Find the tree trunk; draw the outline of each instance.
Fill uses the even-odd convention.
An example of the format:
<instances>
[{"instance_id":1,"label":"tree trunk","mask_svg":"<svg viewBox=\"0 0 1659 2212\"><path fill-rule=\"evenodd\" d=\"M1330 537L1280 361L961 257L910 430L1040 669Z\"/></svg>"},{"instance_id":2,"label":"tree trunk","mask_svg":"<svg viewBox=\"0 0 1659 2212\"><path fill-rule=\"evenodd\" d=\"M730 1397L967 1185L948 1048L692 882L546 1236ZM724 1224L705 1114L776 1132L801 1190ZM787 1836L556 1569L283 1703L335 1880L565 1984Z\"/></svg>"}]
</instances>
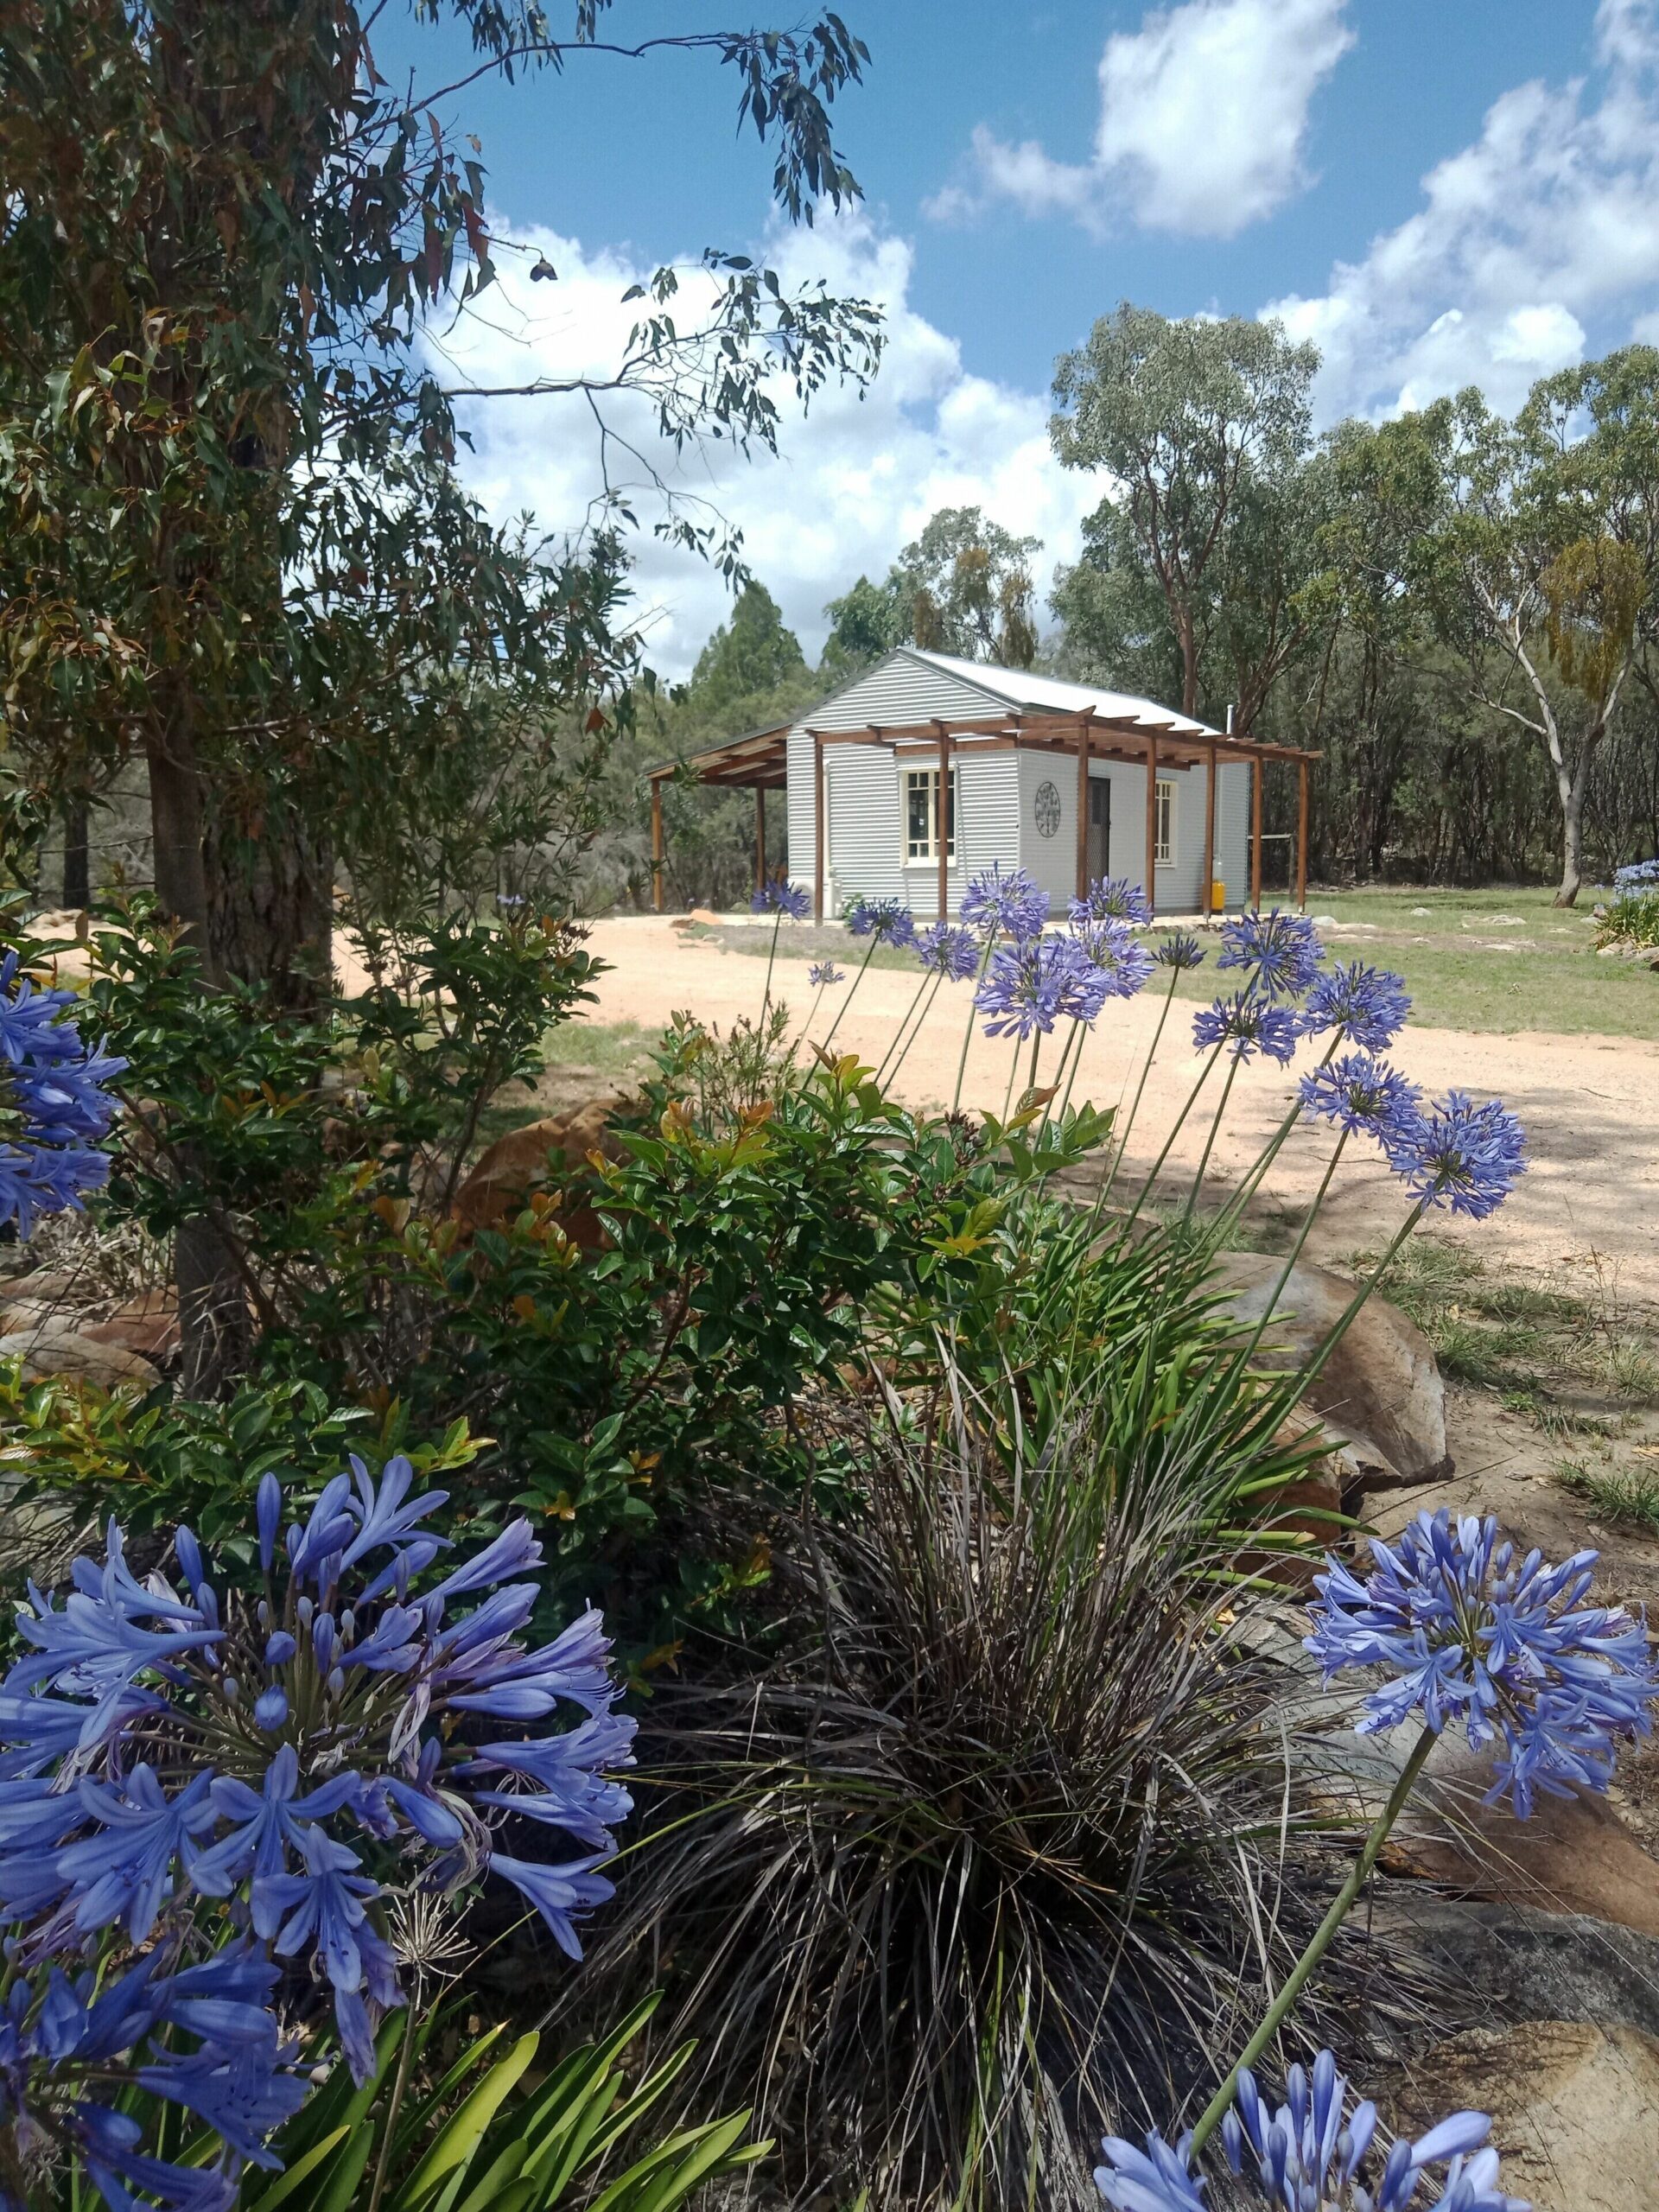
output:
<instances>
[{"instance_id":1,"label":"tree trunk","mask_svg":"<svg viewBox=\"0 0 1659 2212\"><path fill-rule=\"evenodd\" d=\"M64 843L62 880L62 906L67 909L85 910L90 904L89 804L84 795L69 800L64 810Z\"/></svg>"},{"instance_id":2,"label":"tree trunk","mask_svg":"<svg viewBox=\"0 0 1659 2212\"><path fill-rule=\"evenodd\" d=\"M1178 620L1178 634L1182 655L1183 688L1182 713L1189 718L1197 718L1198 658L1194 629L1189 609L1182 607Z\"/></svg>"},{"instance_id":3,"label":"tree trunk","mask_svg":"<svg viewBox=\"0 0 1659 2212\"><path fill-rule=\"evenodd\" d=\"M208 938L220 974L268 986L278 1010L310 1014L319 1010L328 995L332 946L332 849L279 806L273 804L253 823L221 807L211 808L205 838Z\"/></svg>"},{"instance_id":4,"label":"tree trunk","mask_svg":"<svg viewBox=\"0 0 1659 2212\"><path fill-rule=\"evenodd\" d=\"M1564 827L1562 880L1554 901L1554 907L1565 909L1573 907L1582 883L1582 824L1584 793L1582 779L1561 779L1561 796Z\"/></svg>"}]
</instances>

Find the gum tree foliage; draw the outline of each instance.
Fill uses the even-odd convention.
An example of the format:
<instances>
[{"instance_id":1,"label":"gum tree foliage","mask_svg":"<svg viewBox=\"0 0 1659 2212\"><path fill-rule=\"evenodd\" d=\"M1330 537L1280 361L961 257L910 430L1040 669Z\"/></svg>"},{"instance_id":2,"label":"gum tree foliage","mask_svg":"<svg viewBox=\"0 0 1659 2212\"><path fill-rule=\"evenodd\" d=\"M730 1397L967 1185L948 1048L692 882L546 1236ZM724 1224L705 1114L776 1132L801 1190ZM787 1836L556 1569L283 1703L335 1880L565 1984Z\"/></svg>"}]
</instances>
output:
<instances>
[{"instance_id":1,"label":"gum tree foliage","mask_svg":"<svg viewBox=\"0 0 1659 2212\"><path fill-rule=\"evenodd\" d=\"M594 735L635 664L620 607L626 511L608 505L568 544L493 526L456 480L457 404L486 396L437 381L416 343L426 314L468 310L511 248L490 235L480 150L452 118L467 86L498 73L543 99L574 53L705 54L733 73L741 116L773 154L773 193L791 220L857 193L831 139L828 108L868 56L835 15L794 32L691 33L626 46L601 37L607 0L575 0L563 28L535 0L413 0L417 16L454 16L470 29L478 65L454 86L392 87L374 69L372 10L330 0L31 0L9 15L0 87L8 164L0 274L0 667L8 734L49 787L94 791L130 758L147 764L160 898L200 938L208 976L266 980L290 1003L310 1000L326 951L334 864L370 816L382 837L400 796L418 810L426 770L505 711L561 703ZM813 288L794 294L744 257L711 252L689 282L666 269L638 290L639 321L610 374L529 390L646 394L674 448L705 435L771 443L783 390L806 401L829 378L868 376L879 345L874 311ZM668 501L658 528L736 570L738 547L717 521Z\"/></svg>"},{"instance_id":2,"label":"gum tree foliage","mask_svg":"<svg viewBox=\"0 0 1659 2212\"><path fill-rule=\"evenodd\" d=\"M1040 538L1013 536L976 507L940 509L899 555L880 587L861 575L848 594L825 608L833 623L824 657L825 671L845 681L901 643L1001 664L1030 667L1039 644L1035 626L1030 558L1042 548Z\"/></svg>"},{"instance_id":3,"label":"gum tree foliage","mask_svg":"<svg viewBox=\"0 0 1659 2212\"><path fill-rule=\"evenodd\" d=\"M1198 712L1204 645L1213 624L1237 607L1242 625L1236 653L1250 626L1266 632L1249 655L1269 684L1300 626L1290 607L1300 580L1293 480L1311 442L1309 391L1319 356L1312 346L1292 344L1279 324L1243 319L1173 321L1126 302L1096 321L1085 346L1062 356L1056 365L1052 440L1065 465L1105 473L1114 482L1106 501L1128 522L1128 541L1158 586L1180 658L1182 709ZM1238 595L1247 585L1257 605L1245 611Z\"/></svg>"},{"instance_id":4,"label":"gum tree foliage","mask_svg":"<svg viewBox=\"0 0 1659 2212\"><path fill-rule=\"evenodd\" d=\"M1584 805L1591 775L1638 656L1652 639L1656 582L1659 581L1659 349L1638 345L1539 381L1512 424L1494 415L1474 388L1428 412L1440 456L1444 512L1424 573L1441 637L1462 658L1471 697L1541 741L1548 756L1561 817L1561 877L1556 904L1572 906L1584 880Z\"/></svg>"}]
</instances>

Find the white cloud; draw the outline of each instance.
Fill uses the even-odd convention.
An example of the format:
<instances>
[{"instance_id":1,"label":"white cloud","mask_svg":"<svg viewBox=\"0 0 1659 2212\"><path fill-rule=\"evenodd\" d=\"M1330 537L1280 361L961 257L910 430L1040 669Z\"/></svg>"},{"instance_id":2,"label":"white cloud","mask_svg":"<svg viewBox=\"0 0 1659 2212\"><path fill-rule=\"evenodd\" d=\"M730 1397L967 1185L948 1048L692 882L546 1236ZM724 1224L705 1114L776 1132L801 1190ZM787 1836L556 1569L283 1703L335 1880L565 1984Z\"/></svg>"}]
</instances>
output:
<instances>
[{"instance_id":1,"label":"white cloud","mask_svg":"<svg viewBox=\"0 0 1659 2212\"><path fill-rule=\"evenodd\" d=\"M1147 227L1185 234L1229 238L1273 211L1306 185L1305 143L1311 98L1354 41L1344 0L1185 0L1185 4L1145 16L1139 31L1109 36L1099 63L1101 106L1092 158L1084 164L1056 161L1035 141L1010 146L982 125L972 136L973 186L949 185L928 204L927 212L942 220L963 218L989 200L1009 199L1029 213L1068 213L1103 232L1126 212Z\"/></svg>"},{"instance_id":2,"label":"white cloud","mask_svg":"<svg viewBox=\"0 0 1659 2212\"><path fill-rule=\"evenodd\" d=\"M822 607L866 571L877 579L938 506L976 504L1011 531L1044 538L1037 579L1041 601L1056 561L1076 558L1081 519L1100 496L1084 476L1061 469L1048 446L1046 399L967 372L957 344L908 305L912 250L861 215L773 239L768 257L787 281L822 276L834 293L873 298L885 308L887 344L879 376L865 397L836 388L821 394L804 418L779 394L784 422L776 459L758 452L747 462L724 447L703 448L677 467L656 438L652 410L636 397L607 405L612 424L685 491L705 498L743 529L747 562L777 599L810 657L826 632ZM647 273L615 251L533 231L524 239L558 270L557 283L531 284L516 263L506 265L498 287L444 340L444 380L494 386L610 370L639 310L620 296ZM461 464L470 486L500 520L530 508L544 529L577 527L601 481L594 419L580 398L541 397L478 402L465 410L474 448ZM640 489L636 583L654 666L681 676L731 604L727 587L706 564L652 537L650 493ZM619 445L610 454L613 481L642 486L645 472ZM679 301L688 321L696 283L686 284Z\"/></svg>"},{"instance_id":3,"label":"white cloud","mask_svg":"<svg viewBox=\"0 0 1659 2212\"><path fill-rule=\"evenodd\" d=\"M1264 311L1280 315L1294 335L1313 338L1325 356L1318 393L1321 414L1396 412L1474 382L1502 409L1515 407L1534 379L1582 358L1591 323L1652 328L1651 300L1659 281L1659 11L1655 0L1604 0L1596 17L1597 77L1554 86L1534 80L1507 92L1490 107L1477 141L1438 164L1422 181L1423 204L1407 221L1375 239L1362 260L1338 263L1324 295L1276 300Z\"/></svg>"}]
</instances>

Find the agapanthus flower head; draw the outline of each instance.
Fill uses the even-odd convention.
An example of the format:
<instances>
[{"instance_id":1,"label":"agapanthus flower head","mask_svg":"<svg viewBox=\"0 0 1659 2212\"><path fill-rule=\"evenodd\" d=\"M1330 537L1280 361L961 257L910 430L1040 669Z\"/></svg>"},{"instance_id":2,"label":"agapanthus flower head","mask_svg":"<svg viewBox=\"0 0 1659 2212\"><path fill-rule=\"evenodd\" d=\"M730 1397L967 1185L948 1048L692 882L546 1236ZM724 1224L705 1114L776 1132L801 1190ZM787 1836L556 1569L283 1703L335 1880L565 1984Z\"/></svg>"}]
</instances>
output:
<instances>
[{"instance_id":1,"label":"agapanthus flower head","mask_svg":"<svg viewBox=\"0 0 1659 2212\"><path fill-rule=\"evenodd\" d=\"M1390 1163L1416 1197L1430 1208L1443 1207L1473 1218L1484 1218L1503 1203L1527 1167L1524 1132L1519 1122L1496 1099L1476 1104L1462 1090L1452 1090L1403 1130L1390 1152Z\"/></svg>"},{"instance_id":2,"label":"agapanthus flower head","mask_svg":"<svg viewBox=\"0 0 1659 2212\"><path fill-rule=\"evenodd\" d=\"M1089 883L1084 897L1072 899L1068 904L1068 918L1074 925L1116 920L1138 926L1147 926L1152 920L1152 910L1142 887L1124 877L1098 879Z\"/></svg>"},{"instance_id":3,"label":"agapanthus flower head","mask_svg":"<svg viewBox=\"0 0 1659 2212\"><path fill-rule=\"evenodd\" d=\"M912 911L896 899L856 899L847 911L846 925L852 937L871 937L878 943L886 942L901 949L912 944L916 934Z\"/></svg>"},{"instance_id":4,"label":"agapanthus flower head","mask_svg":"<svg viewBox=\"0 0 1659 2212\"><path fill-rule=\"evenodd\" d=\"M1425 2202L1421 2192L1425 2182L1439 2183L1433 2202L1440 2212L1531 2212L1524 2201L1509 2197L1500 2190L1497 2154L1486 2145L1491 2120L1476 2112L1455 2113L1414 2141L1401 2137L1382 2154L1377 2141L1377 2109L1369 2100L1349 2104L1349 2087L1327 2049L1318 2054L1310 2070L1291 2067L1284 2101L1275 2111L1263 2103L1249 2070L1241 2072L1235 2103L1222 2122L1222 2142L1233 2176L1250 2183L1249 2202L1265 2212L1408 2212ZM1172 2147L1154 2132L1141 2146L1111 2137L1103 2145L1107 2163L1094 2173L1101 2194L1116 2212L1205 2212L1205 2180L1193 2171L1190 2135Z\"/></svg>"},{"instance_id":5,"label":"agapanthus flower head","mask_svg":"<svg viewBox=\"0 0 1659 2212\"><path fill-rule=\"evenodd\" d=\"M1411 1001L1402 976L1363 963L1342 963L1314 977L1308 989L1301 1014L1304 1033L1311 1036L1334 1029L1342 1039L1372 1054L1388 1050L1397 1037L1409 1014Z\"/></svg>"},{"instance_id":6,"label":"agapanthus flower head","mask_svg":"<svg viewBox=\"0 0 1659 2212\"><path fill-rule=\"evenodd\" d=\"M1105 979L1105 996L1128 999L1135 995L1153 976L1154 957L1130 925L1120 919L1093 923L1073 924L1071 934L1090 963Z\"/></svg>"},{"instance_id":7,"label":"agapanthus flower head","mask_svg":"<svg viewBox=\"0 0 1659 2212\"><path fill-rule=\"evenodd\" d=\"M1025 1040L1035 1033L1048 1034L1061 1018L1093 1021L1109 995L1108 978L1089 958L1076 938L1052 934L997 946L975 997L976 1009L988 1016L983 1029L988 1037L1014 1036Z\"/></svg>"},{"instance_id":8,"label":"agapanthus flower head","mask_svg":"<svg viewBox=\"0 0 1659 2212\"><path fill-rule=\"evenodd\" d=\"M1294 1057L1300 1033L1296 1013L1250 989L1217 1000L1195 1015L1193 1029L1194 1047L1204 1052L1226 1044L1234 1060L1247 1061L1258 1052L1284 1065Z\"/></svg>"},{"instance_id":9,"label":"agapanthus flower head","mask_svg":"<svg viewBox=\"0 0 1659 2212\"><path fill-rule=\"evenodd\" d=\"M935 923L917 935L916 948L922 968L952 981L966 980L975 975L980 963L980 948L973 934L967 928L953 927L942 921Z\"/></svg>"},{"instance_id":10,"label":"agapanthus flower head","mask_svg":"<svg viewBox=\"0 0 1659 2212\"><path fill-rule=\"evenodd\" d=\"M1311 920L1275 907L1264 913L1246 913L1224 924L1217 967L1245 970L1251 991L1274 1000L1299 999L1314 982L1325 954Z\"/></svg>"},{"instance_id":11,"label":"agapanthus flower head","mask_svg":"<svg viewBox=\"0 0 1659 2212\"><path fill-rule=\"evenodd\" d=\"M72 991L39 985L22 969L15 948L0 957L0 1224L15 1223L19 1236L27 1237L41 1215L79 1207L85 1192L101 1187L108 1174L108 1156L98 1147L113 1120L116 1103L105 1089L128 1064L99 1047L85 1046L72 1013L80 1003Z\"/></svg>"},{"instance_id":12,"label":"agapanthus flower head","mask_svg":"<svg viewBox=\"0 0 1659 2212\"><path fill-rule=\"evenodd\" d=\"M23 1650L0 1687L0 1739L12 1815L0 1825L0 1898L25 1950L117 1925L138 1945L193 1897L236 1900L258 1939L282 1958L311 1961L332 1986L341 2044L359 2081L372 2065L375 2020L404 1999L383 1920L386 1878L448 1892L494 1869L524 1891L568 1950L580 1915L609 1892L598 1867L630 1802L611 1772L629 1764L633 1722L613 1710L619 1694L599 1614L590 1610L537 1649L524 1641L541 1549L528 1523L519 1520L459 1564L431 1523L445 1494L416 1491L410 1460L398 1456L375 1478L355 1459L279 1537L282 1493L262 1481L255 1510L266 1595L215 1591L200 1545L188 1529L173 1544L189 1588L178 1592L157 1573L136 1580L113 1522L105 1563L75 1562L73 1594L60 1605L32 1586L16 1620ZM504 1831L566 1835L582 1854L560 1866L499 1847Z\"/></svg>"},{"instance_id":13,"label":"agapanthus flower head","mask_svg":"<svg viewBox=\"0 0 1659 2212\"><path fill-rule=\"evenodd\" d=\"M771 913L792 921L804 921L811 911L811 898L804 888L792 885L781 874L767 878L756 890L751 898L751 911L756 914Z\"/></svg>"},{"instance_id":14,"label":"agapanthus flower head","mask_svg":"<svg viewBox=\"0 0 1659 2212\"><path fill-rule=\"evenodd\" d=\"M972 876L961 902L960 918L985 939L1008 937L1020 940L1038 937L1047 925L1051 899L1023 868L1004 874L999 863Z\"/></svg>"},{"instance_id":15,"label":"agapanthus flower head","mask_svg":"<svg viewBox=\"0 0 1659 2212\"><path fill-rule=\"evenodd\" d=\"M1330 1678L1350 1669L1382 1669L1389 1677L1365 1699L1359 1733L1385 1732L1416 1714L1436 1732L1460 1724L1472 1748L1497 1747L1490 1801L1507 1794L1518 1816L1529 1817L1535 1791L1566 1796L1576 1787L1605 1791L1612 1771L1616 1746L1648 1735L1659 1687L1643 1620L1621 1607L1587 1604L1597 1553L1581 1550L1560 1566L1547 1566L1535 1548L1519 1559L1492 1517L1452 1516L1420 1512L1394 1546L1372 1538L1373 1570L1362 1580L1332 1555L1316 1580L1319 1596L1306 1645Z\"/></svg>"},{"instance_id":16,"label":"agapanthus flower head","mask_svg":"<svg viewBox=\"0 0 1659 2212\"><path fill-rule=\"evenodd\" d=\"M1302 1077L1299 1090L1304 1113L1334 1122L1350 1135L1370 1136L1388 1150L1411 1136L1421 1110L1421 1091L1395 1068L1365 1052L1346 1053Z\"/></svg>"},{"instance_id":17,"label":"agapanthus flower head","mask_svg":"<svg viewBox=\"0 0 1659 2212\"><path fill-rule=\"evenodd\" d=\"M1643 861L1629 864L1616 869L1614 876L1614 888L1623 892L1636 892L1659 887L1659 855Z\"/></svg>"},{"instance_id":18,"label":"agapanthus flower head","mask_svg":"<svg viewBox=\"0 0 1659 2212\"><path fill-rule=\"evenodd\" d=\"M1179 972L1192 971L1201 965L1207 955L1194 931L1184 929L1178 929L1170 932L1157 947L1153 956L1156 963Z\"/></svg>"},{"instance_id":19,"label":"agapanthus flower head","mask_svg":"<svg viewBox=\"0 0 1659 2212\"><path fill-rule=\"evenodd\" d=\"M844 971L836 968L831 958L808 966L807 980L816 989L836 985L845 980Z\"/></svg>"}]
</instances>

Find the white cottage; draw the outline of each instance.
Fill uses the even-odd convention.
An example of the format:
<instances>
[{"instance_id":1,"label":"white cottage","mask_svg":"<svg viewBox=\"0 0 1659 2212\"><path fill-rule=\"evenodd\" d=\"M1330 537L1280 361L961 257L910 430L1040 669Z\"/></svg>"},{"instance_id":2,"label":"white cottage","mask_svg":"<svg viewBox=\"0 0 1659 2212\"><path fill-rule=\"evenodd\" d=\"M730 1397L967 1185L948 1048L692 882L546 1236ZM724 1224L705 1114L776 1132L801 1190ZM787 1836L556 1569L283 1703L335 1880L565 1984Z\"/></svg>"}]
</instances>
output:
<instances>
[{"instance_id":1,"label":"white cottage","mask_svg":"<svg viewBox=\"0 0 1659 2212\"><path fill-rule=\"evenodd\" d=\"M1260 899L1262 769L1268 760L1294 760L1300 780L1297 895L1305 897L1308 764L1316 755L1238 739L1148 700L902 645L792 725L753 732L691 756L690 765L705 783L755 788L757 877L766 875L766 791L784 788L786 796L790 880L810 893L818 918L841 914L857 898L897 898L923 917L956 912L969 880L994 863L1027 870L1058 904L1100 876L1124 876L1149 887L1156 911L1167 914L1205 912L1205 883L1215 886L1215 904L1236 910ZM652 772L653 855L658 906L663 905L661 779L676 770L671 762Z\"/></svg>"}]
</instances>

